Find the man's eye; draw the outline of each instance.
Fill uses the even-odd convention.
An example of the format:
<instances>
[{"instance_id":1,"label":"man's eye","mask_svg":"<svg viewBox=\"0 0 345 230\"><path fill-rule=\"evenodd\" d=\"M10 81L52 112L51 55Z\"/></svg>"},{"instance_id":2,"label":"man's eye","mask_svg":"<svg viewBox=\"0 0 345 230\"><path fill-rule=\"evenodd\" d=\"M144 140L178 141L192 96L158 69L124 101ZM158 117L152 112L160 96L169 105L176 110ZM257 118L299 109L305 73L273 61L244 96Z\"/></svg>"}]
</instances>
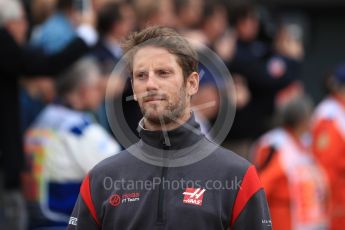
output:
<instances>
[{"instance_id":1,"label":"man's eye","mask_svg":"<svg viewBox=\"0 0 345 230\"><path fill-rule=\"evenodd\" d=\"M134 76L138 79L144 79L146 75L144 74L146 73L139 73Z\"/></svg>"},{"instance_id":2,"label":"man's eye","mask_svg":"<svg viewBox=\"0 0 345 230\"><path fill-rule=\"evenodd\" d=\"M171 73L169 71L161 70L159 71L159 75L163 76L167 76Z\"/></svg>"}]
</instances>

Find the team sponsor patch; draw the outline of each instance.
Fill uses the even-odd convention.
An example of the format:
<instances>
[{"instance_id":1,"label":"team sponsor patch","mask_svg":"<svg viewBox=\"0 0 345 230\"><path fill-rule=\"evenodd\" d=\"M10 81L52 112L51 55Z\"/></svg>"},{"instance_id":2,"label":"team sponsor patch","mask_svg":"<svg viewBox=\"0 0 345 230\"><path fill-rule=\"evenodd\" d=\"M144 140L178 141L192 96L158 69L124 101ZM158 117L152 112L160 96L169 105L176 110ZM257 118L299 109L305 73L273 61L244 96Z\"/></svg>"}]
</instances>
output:
<instances>
[{"instance_id":1,"label":"team sponsor patch","mask_svg":"<svg viewBox=\"0 0 345 230\"><path fill-rule=\"evenodd\" d=\"M120 195L118 194L114 194L110 196L109 200L109 204L110 204L115 207L121 204L129 203L134 202L136 202L140 200L140 193L136 192L131 192L133 193L128 193Z\"/></svg>"},{"instance_id":2,"label":"team sponsor patch","mask_svg":"<svg viewBox=\"0 0 345 230\"><path fill-rule=\"evenodd\" d=\"M192 188L186 188L185 192L183 192L184 197L183 199L183 203L200 206L202 205L204 193L205 193L206 189L196 188L198 189Z\"/></svg>"}]
</instances>

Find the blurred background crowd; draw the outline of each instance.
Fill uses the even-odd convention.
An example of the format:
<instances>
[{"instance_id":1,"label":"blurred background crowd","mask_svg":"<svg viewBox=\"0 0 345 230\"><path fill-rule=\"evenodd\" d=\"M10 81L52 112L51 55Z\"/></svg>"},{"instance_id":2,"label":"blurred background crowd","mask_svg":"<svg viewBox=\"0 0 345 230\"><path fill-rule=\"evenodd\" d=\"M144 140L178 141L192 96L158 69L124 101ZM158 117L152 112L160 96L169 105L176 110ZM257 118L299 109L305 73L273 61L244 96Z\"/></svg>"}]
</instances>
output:
<instances>
[{"instance_id":1,"label":"blurred background crowd","mask_svg":"<svg viewBox=\"0 0 345 230\"><path fill-rule=\"evenodd\" d=\"M65 229L75 202L82 179L93 166L101 160L124 149L111 130L106 114L105 99L123 100L123 110L128 126L135 132L142 113L135 102L125 99L132 94L130 81L124 78L109 79L122 56L121 41L130 33L152 25L173 27L183 35L203 44L218 55L232 75L233 85L230 90L236 93L235 101L237 109L234 122L223 146L241 155L255 164L268 198L274 229L345 229L345 32L344 4L340 1L310 1L168 0L0 0L0 104L1 108L0 135L0 229ZM206 129L215 123L221 103L216 79L202 62L199 67L205 76L201 79L199 92L193 99L193 106L205 105L211 101L215 103L198 111L198 119Z\"/></svg>"}]
</instances>

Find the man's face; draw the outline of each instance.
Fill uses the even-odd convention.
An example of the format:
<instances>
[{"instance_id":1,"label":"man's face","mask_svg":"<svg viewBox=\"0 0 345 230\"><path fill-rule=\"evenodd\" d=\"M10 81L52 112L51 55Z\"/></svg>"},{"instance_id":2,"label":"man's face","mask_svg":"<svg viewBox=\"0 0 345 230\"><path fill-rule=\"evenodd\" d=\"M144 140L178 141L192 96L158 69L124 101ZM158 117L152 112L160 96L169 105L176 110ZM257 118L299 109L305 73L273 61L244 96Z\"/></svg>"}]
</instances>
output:
<instances>
[{"instance_id":1,"label":"man's face","mask_svg":"<svg viewBox=\"0 0 345 230\"><path fill-rule=\"evenodd\" d=\"M185 81L183 76L182 69L177 62L177 57L166 50L167 49L148 46L139 49L133 59L133 72L132 85L135 98L138 102L144 117L150 122L156 124L161 124L162 122L169 123L180 118L190 111L190 96L195 93L191 88L195 87L189 81Z\"/></svg>"},{"instance_id":2,"label":"man's face","mask_svg":"<svg viewBox=\"0 0 345 230\"><path fill-rule=\"evenodd\" d=\"M120 40L121 39L129 34L134 29L135 25L135 15L134 11L131 6L127 5L125 5L121 7L120 11L122 19L119 23L116 23L114 30L115 30L114 33L119 36Z\"/></svg>"},{"instance_id":3,"label":"man's face","mask_svg":"<svg viewBox=\"0 0 345 230\"><path fill-rule=\"evenodd\" d=\"M20 17L16 18L18 19L9 20L5 25L6 28L13 37L17 43L21 45L21 44L25 43L26 40L27 28L28 27L26 17L25 19L25 14L23 9L21 9L21 12Z\"/></svg>"},{"instance_id":4,"label":"man's face","mask_svg":"<svg viewBox=\"0 0 345 230\"><path fill-rule=\"evenodd\" d=\"M238 34L238 35L242 40L247 41L253 41L257 36L258 31L259 27L259 20L256 15L251 15L244 18L239 21L236 27Z\"/></svg>"},{"instance_id":5,"label":"man's face","mask_svg":"<svg viewBox=\"0 0 345 230\"><path fill-rule=\"evenodd\" d=\"M85 110L95 110L99 108L104 98L104 89L102 83L103 83L101 77L96 74L95 72L91 83L85 83L80 86L79 90L79 94L84 105L83 106Z\"/></svg>"}]
</instances>

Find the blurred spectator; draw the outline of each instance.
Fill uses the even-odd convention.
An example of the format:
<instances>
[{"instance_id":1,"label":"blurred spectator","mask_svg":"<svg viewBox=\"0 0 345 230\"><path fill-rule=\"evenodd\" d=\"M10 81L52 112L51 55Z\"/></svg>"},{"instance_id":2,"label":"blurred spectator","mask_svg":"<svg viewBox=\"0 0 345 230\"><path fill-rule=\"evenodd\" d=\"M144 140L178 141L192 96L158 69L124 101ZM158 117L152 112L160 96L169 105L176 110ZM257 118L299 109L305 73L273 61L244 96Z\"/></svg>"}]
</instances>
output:
<instances>
[{"instance_id":1,"label":"blurred spectator","mask_svg":"<svg viewBox=\"0 0 345 230\"><path fill-rule=\"evenodd\" d=\"M201 106L205 105L209 103L213 103L212 105L202 109L197 112L198 116L207 123L213 121L217 116L219 105L219 96L217 87L216 82L219 76L215 76L211 73L216 73L216 70L211 70L209 66L205 66L204 63L199 63L199 71L201 76L199 90L195 97L193 97L192 102L193 106ZM200 22L200 31L203 37L204 35L203 43L211 49L214 49L214 44L224 33L227 27L227 12L223 5L218 2L208 2L203 5L203 11L202 18ZM203 52L202 47L200 52Z\"/></svg>"},{"instance_id":2,"label":"blurred spectator","mask_svg":"<svg viewBox=\"0 0 345 230\"><path fill-rule=\"evenodd\" d=\"M173 0L144 0L146 1L138 0L133 0L133 5L137 18L139 30L140 29L144 28L150 25L157 25L169 27L176 27L176 17L174 13L174 7Z\"/></svg>"},{"instance_id":3,"label":"blurred spectator","mask_svg":"<svg viewBox=\"0 0 345 230\"><path fill-rule=\"evenodd\" d=\"M206 2L203 9L203 16L202 18L200 27L203 34L205 35L206 39L206 44L212 49L214 49L214 45L217 40L223 35L224 35L227 29L228 25L228 17L227 10L225 6L219 2L215 1L211 1L213 2Z\"/></svg>"},{"instance_id":4,"label":"blurred spectator","mask_svg":"<svg viewBox=\"0 0 345 230\"><path fill-rule=\"evenodd\" d=\"M247 100L243 100L248 104L241 104L237 111L233 127L228 137L229 147L247 158L250 146L253 140L271 128L273 124L272 117L276 105L286 103L291 98L302 93L304 89L298 81L300 77L300 68L303 51L302 41L291 37L289 33L285 33L286 26L282 25L277 31L271 48L265 44L257 40L257 36L259 28L259 16L255 7L251 5L244 5L243 8L239 8L234 20L238 39L234 58L230 60L229 66L231 74L236 74L238 78L244 79L234 81L241 83L241 87L236 88L243 89L247 88ZM288 43L293 45L297 48L293 51L289 51ZM256 115L256 119L251 118L254 113Z\"/></svg>"},{"instance_id":5,"label":"blurred spectator","mask_svg":"<svg viewBox=\"0 0 345 230\"><path fill-rule=\"evenodd\" d=\"M4 227L4 229L18 229L23 221L23 217L17 217L20 215L22 206L17 198L21 196L17 194L20 185L20 175L24 166L24 161L20 128L18 89L18 78L22 75L26 77L38 75L53 75L64 69L79 57L86 53L89 49L87 44L91 45L95 43L97 37L94 31L88 26L83 25L80 29L78 34L79 38L74 39L64 50L54 55L48 56L36 51L23 48L26 39L27 23L23 9L20 3L16 0L0 0L0 74L2 77L2 84L0 84L0 107L4 108L1 113L0 130L1 134L0 151L0 158L1 170L4 176L3 181L0 181L0 190L4 186L5 192L1 193L8 205L4 210L12 210L4 213L6 217L0 217L2 220L7 221L13 225Z\"/></svg>"},{"instance_id":6,"label":"blurred spectator","mask_svg":"<svg viewBox=\"0 0 345 230\"><path fill-rule=\"evenodd\" d=\"M43 23L44 21L54 13L56 2L58 0L32 0L30 6L32 16L33 24L35 25Z\"/></svg>"},{"instance_id":7,"label":"blurred spectator","mask_svg":"<svg viewBox=\"0 0 345 230\"><path fill-rule=\"evenodd\" d=\"M227 8L221 2L215 1L210 2L204 2L202 19L200 23L200 31L204 37L203 40L204 44L219 55L221 51L220 57L224 60L223 58L229 58L233 55L232 53L234 46L234 40L228 30L228 21ZM221 77L212 75L211 73L220 73L214 69L212 70L210 66L205 66L204 63L199 63L199 70L201 77L199 89L197 95L192 100L193 106L204 105L214 101L213 105L199 111L199 114L205 119L212 124L217 117L220 101L220 97L216 83L222 81Z\"/></svg>"},{"instance_id":8,"label":"blurred spectator","mask_svg":"<svg viewBox=\"0 0 345 230\"><path fill-rule=\"evenodd\" d=\"M74 9L74 0L51 0L47 1L35 0L30 3L33 20L35 26L32 31L30 44L33 49L39 50L46 54L52 54L57 52L64 48L76 35L76 33L72 21L76 21L76 12ZM30 125L47 103L38 94L40 93L36 84L39 85L40 80L33 79L35 80L24 80L19 94L21 105L20 111L21 111L22 130L25 131ZM37 76L37 78L42 79L46 78L48 76ZM34 89L35 93L32 92Z\"/></svg>"},{"instance_id":9,"label":"blurred spectator","mask_svg":"<svg viewBox=\"0 0 345 230\"><path fill-rule=\"evenodd\" d=\"M105 4L108 4L110 2L119 2L119 0L91 0L92 6L96 13L100 11L99 10L103 8Z\"/></svg>"},{"instance_id":10,"label":"blurred spectator","mask_svg":"<svg viewBox=\"0 0 345 230\"><path fill-rule=\"evenodd\" d=\"M92 11L86 3L86 1L66 0L57 0L54 5L55 9L52 15L48 17L42 25L38 25L34 30L31 39L31 45L34 49L38 49L47 54L53 54L60 51L68 45L77 35L77 25L81 23L80 18L84 10ZM41 102L42 109L45 105L44 101L40 100L37 96L25 93L25 88L23 88L20 95L21 101L25 101L24 107L22 107L22 120L32 121L33 117L38 114L35 110L38 102ZM31 118L27 116L32 115L32 118Z\"/></svg>"},{"instance_id":11,"label":"blurred spectator","mask_svg":"<svg viewBox=\"0 0 345 230\"><path fill-rule=\"evenodd\" d=\"M345 154L344 156L345 150L345 64L343 63L337 67L332 77L328 79L329 84L328 86L331 91L330 95L320 103L316 109L313 122L313 150L316 157L324 167L330 180L331 198L331 230L337 230L344 229L345 223Z\"/></svg>"},{"instance_id":12,"label":"blurred spectator","mask_svg":"<svg viewBox=\"0 0 345 230\"><path fill-rule=\"evenodd\" d=\"M20 96L20 101L21 125L22 133L26 133L25 132L36 118L38 115L44 108L48 103L53 101L55 97L54 81L51 78L45 77L40 78L39 77L32 79L21 79Z\"/></svg>"},{"instance_id":13,"label":"blurred spectator","mask_svg":"<svg viewBox=\"0 0 345 230\"><path fill-rule=\"evenodd\" d=\"M74 6L74 0L58 0L56 3L56 12L52 15L41 25L36 27L32 33L31 44L36 48L41 48L45 53L49 54L54 53L62 49L76 36L75 27L77 24L77 16L78 14Z\"/></svg>"},{"instance_id":14,"label":"blurred spectator","mask_svg":"<svg viewBox=\"0 0 345 230\"><path fill-rule=\"evenodd\" d=\"M176 26L179 30L183 31L186 30L195 29L199 27L200 22L203 15L203 10L204 0L173 0L174 2L174 12L176 16Z\"/></svg>"},{"instance_id":15,"label":"blurred spectator","mask_svg":"<svg viewBox=\"0 0 345 230\"><path fill-rule=\"evenodd\" d=\"M128 81L125 88L126 78L119 76L115 76L113 70L122 57L123 53L120 43L123 38L129 34L135 28L135 17L133 9L131 5L125 2L110 2L105 4L99 11L97 17L97 28L100 35L100 39L92 53L93 55L98 61L101 67L103 77L104 87L107 87L107 96L106 100L111 100L122 95L120 94L123 93L125 98L128 96L132 95L132 91L130 83ZM138 123L138 122L141 117L140 109L135 101L124 101L123 110L130 127L135 131ZM112 134L106 114L105 104L104 102L98 112L98 117L102 126L106 128Z\"/></svg>"},{"instance_id":16,"label":"blurred spectator","mask_svg":"<svg viewBox=\"0 0 345 230\"><path fill-rule=\"evenodd\" d=\"M276 85L275 83L274 104L275 107L279 107L284 105L297 96L303 94L304 90L299 74L300 70L300 62L304 56L304 50L302 40L302 29L299 25L295 24L283 24L279 27L273 42L275 43L273 44L274 54L268 61L267 67L269 75L278 80Z\"/></svg>"},{"instance_id":17,"label":"blurred spectator","mask_svg":"<svg viewBox=\"0 0 345 230\"><path fill-rule=\"evenodd\" d=\"M101 66L102 74L109 76L113 70L116 64L121 58L123 54L122 49L120 45L121 40L126 36L134 29L135 25L135 17L134 12L132 8L128 3L122 2L118 3L114 2L109 2L102 7L99 11L97 17L97 29L100 35L100 39L98 43L93 51L93 55L97 58Z\"/></svg>"},{"instance_id":18,"label":"blurred spectator","mask_svg":"<svg viewBox=\"0 0 345 230\"><path fill-rule=\"evenodd\" d=\"M254 147L253 160L257 167L259 175L267 196L274 229L279 230L291 230L308 229L313 230L328 229L328 210L329 206L328 199L328 184L326 179L326 175L314 159L310 151L310 138L305 135L309 132L310 122L310 117L312 110L311 102L306 98L298 97L286 104L281 110L282 126L272 130L267 133L260 138Z\"/></svg>"},{"instance_id":19,"label":"blurred spectator","mask_svg":"<svg viewBox=\"0 0 345 230\"><path fill-rule=\"evenodd\" d=\"M56 89L59 103L51 104L44 109L27 133L25 140L25 147L31 171L27 174L25 187L27 199L31 201L30 216L30 229L58 226L67 226L68 220L79 192L79 188L83 178L94 165L105 158L118 152L120 147L106 132L101 126L94 122L92 117L86 111L98 108L103 98L104 92L101 87L101 79L98 67L93 59L85 58L76 63L59 77L56 84Z\"/></svg>"},{"instance_id":20,"label":"blurred spectator","mask_svg":"<svg viewBox=\"0 0 345 230\"><path fill-rule=\"evenodd\" d=\"M231 17L233 26L237 33L237 49L234 58L241 61L245 61L256 60L265 57L269 51L269 47L264 43L257 38L259 31L260 20L258 12L256 6L248 2L244 2L235 7L233 11Z\"/></svg>"},{"instance_id":21,"label":"blurred spectator","mask_svg":"<svg viewBox=\"0 0 345 230\"><path fill-rule=\"evenodd\" d=\"M259 105L266 101L263 90L256 87L255 83L262 83L260 73L251 66L255 65L257 69L264 69L264 59L268 51L268 46L257 39L259 28L259 17L256 9L254 5L247 3L242 3L234 7L231 13L231 21L236 33L236 45L233 57L227 62L230 71L234 77L235 88L240 91L235 93L241 95L247 95L247 98L239 101L234 122L224 146L238 153L248 159L249 149L253 140L266 130L262 127L267 127L268 112L267 107ZM252 114L256 114L256 122L252 118Z\"/></svg>"}]
</instances>

